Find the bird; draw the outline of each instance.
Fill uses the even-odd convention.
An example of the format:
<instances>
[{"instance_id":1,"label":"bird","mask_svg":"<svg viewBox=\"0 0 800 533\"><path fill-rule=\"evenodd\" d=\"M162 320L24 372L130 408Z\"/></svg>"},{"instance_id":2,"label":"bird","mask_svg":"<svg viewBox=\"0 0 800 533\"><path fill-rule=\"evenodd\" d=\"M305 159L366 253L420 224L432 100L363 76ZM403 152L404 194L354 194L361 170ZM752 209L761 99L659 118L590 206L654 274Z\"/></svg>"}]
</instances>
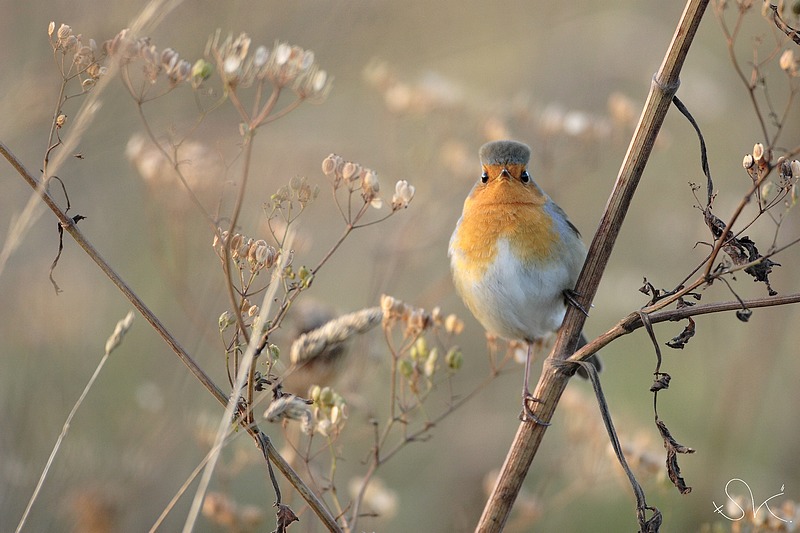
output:
<instances>
[{"instance_id":1,"label":"bird","mask_svg":"<svg viewBox=\"0 0 800 533\"><path fill-rule=\"evenodd\" d=\"M576 227L572 224L565 213L535 182L529 168L531 149L527 144L511 140L500 140L483 144L478 153L483 172L465 200L462 213L449 242L448 254L455 288L469 310L489 333L510 340L519 340L528 344L522 395L523 409L521 419L543 424L530 410L529 401L535 401L528 384L533 345L557 332L561 325L569 303L586 312L577 300L574 287L587 255L587 250ZM601 361L594 355L588 360L599 370ZM586 337L581 333L577 349L587 344ZM587 377L586 371L581 367L578 372Z\"/></svg>"}]
</instances>

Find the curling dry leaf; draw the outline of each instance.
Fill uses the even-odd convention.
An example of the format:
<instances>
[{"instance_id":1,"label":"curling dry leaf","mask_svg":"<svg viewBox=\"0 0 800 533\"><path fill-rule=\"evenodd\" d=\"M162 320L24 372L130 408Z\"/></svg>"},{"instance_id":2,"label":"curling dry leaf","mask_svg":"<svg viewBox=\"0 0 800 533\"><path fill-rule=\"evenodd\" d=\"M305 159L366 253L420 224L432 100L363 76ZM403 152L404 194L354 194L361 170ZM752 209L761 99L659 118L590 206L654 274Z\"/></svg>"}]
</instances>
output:
<instances>
[{"instance_id":1,"label":"curling dry leaf","mask_svg":"<svg viewBox=\"0 0 800 533\"><path fill-rule=\"evenodd\" d=\"M696 330L696 326L694 320L689 316L688 322L683 331L678 335L669 341L666 342L666 345L674 349L683 349L688 342L694 335Z\"/></svg>"},{"instance_id":2,"label":"curling dry leaf","mask_svg":"<svg viewBox=\"0 0 800 533\"><path fill-rule=\"evenodd\" d=\"M681 445L672 437L667 427L661 420L657 420L656 424L663 439L665 448L667 452L667 457L666 462L668 473L670 479L681 494L687 494L691 492L692 488L686 485L684 480L681 475L680 468L677 461L677 454L681 453L686 454L691 454L696 451L692 448Z\"/></svg>"}]
</instances>

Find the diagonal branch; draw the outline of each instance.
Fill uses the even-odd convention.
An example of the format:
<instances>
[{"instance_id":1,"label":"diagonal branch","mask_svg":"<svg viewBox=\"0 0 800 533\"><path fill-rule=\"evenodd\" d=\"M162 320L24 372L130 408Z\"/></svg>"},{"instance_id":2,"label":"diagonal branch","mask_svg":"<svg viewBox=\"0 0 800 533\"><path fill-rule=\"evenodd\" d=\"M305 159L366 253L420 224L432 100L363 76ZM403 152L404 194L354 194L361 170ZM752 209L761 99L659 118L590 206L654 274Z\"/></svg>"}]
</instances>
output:
<instances>
[{"instance_id":1,"label":"diagonal branch","mask_svg":"<svg viewBox=\"0 0 800 533\"><path fill-rule=\"evenodd\" d=\"M672 40L659 70L653 79L647 100L624 160L601 222L589 249L588 256L576 288L584 308L589 308L633 196L679 83L679 74L697 29L707 6L709 0L688 0ZM518 430L476 529L481 532L496 532L502 530L518 493L543 437L547 426L523 422ZM561 395L565 389L569 376L546 364L533 395L542 401L535 404L534 414L546 422L551 419ZM550 357L564 360L573 352L585 318L576 308L570 306Z\"/></svg>"}]
</instances>

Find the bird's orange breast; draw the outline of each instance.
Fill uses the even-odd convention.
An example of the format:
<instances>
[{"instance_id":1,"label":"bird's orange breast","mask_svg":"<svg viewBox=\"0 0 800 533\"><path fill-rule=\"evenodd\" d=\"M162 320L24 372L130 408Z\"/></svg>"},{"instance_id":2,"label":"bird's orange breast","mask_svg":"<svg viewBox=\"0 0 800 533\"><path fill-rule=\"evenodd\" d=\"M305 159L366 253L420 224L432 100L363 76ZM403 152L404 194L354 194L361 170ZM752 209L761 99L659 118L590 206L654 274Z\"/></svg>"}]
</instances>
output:
<instances>
[{"instance_id":1,"label":"bird's orange breast","mask_svg":"<svg viewBox=\"0 0 800 533\"><path fill-rule=\"evenodd\" d=\"M518 259L535 268L537 264L547 263L551 259L558 241L558 235L553 225L551 215L544 209L548 198L534 185L505 180L494 180L485 185L479 183L465 202L463 214L453 240L453 250L458 256L458 268L470 277L482 275L495 259L498 248L498 240L506 239L511 250Z\"/></svg>"}]
</instances>

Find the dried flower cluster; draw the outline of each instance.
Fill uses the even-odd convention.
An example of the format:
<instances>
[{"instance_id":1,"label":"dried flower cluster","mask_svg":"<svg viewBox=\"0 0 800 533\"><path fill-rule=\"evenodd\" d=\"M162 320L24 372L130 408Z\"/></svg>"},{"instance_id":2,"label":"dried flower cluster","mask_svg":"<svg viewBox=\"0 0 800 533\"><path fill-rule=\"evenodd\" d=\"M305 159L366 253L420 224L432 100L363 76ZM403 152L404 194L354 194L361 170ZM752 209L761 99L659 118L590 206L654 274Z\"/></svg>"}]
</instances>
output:
<instances>
[{"instance_id":1,"label":"dried flower cluster","mask_svg":"<svg viewBox=\"0 0 800 533\"><path fill-rule=\"evenodd\" d=\"M248 87L258 82L268 81L278 88L289 87L301 98L313 101L323 101L331 90L332 78L315 63L315 55L313 51L307 50L281 42L276 42L272 50L262 45L255 48L254 52L250 55L251 39L245 32L234 39L231 34L221 43L219 30L209 41L205 54L213 58L226 85L231 88Z\"/></svg>"},{"instance_id":2,"label":"dried flower cluster","mask_svg":"<svg viewBox=\"0 0 800 533\"><path fill-rule=\"evenodd\" d=\"M742 162L743 167L755 184L761 183L759 191L759 201L762 209L766 210L788 196L787 207L792 207L797 201L799 192L797 185L800 178L800 160L789 160L783 157L779 158L775 165L778 171L778 178L776 182L770 181L762 183L774 167L771 165L772 153L760 143L755 143L752 153L745 155Z\"/></svg>"},{"instance_id":3,"label":"dried flower cluster","mask_svg":"<svg viewBox=\"0 0 800 533\"><path fill-rule=\"evenodd\" d=\"M251 273L255 274L262 270L272 268L278 260L278 251L262 239L256 240L236 232L231 238L228 232L218 228L218 232L215 234L212 245L219 257L224 259L224 247L228 246L228 241L230 237L230 256L239 270L249 269Z\"/></svg>"},{"instance_id":4,"label":"dried flower cluster","mask_svg":"<svg viewBox=\"0 0 800 533\"><path fill-rule=\"evenodd\" d=\"M152 84L156 83L160 75L164 75L172 88L185 81L192 80L198 74L194 72L192 64L188 61L180 58L178 53L171 48L166 48L160 52L149 37L141 37L137 38L131 34L130 30L126 28L120 31L115 37L103 44L107 54L125 66L140 59L143 63L144 78Z\"/></svg>"},{"instance_id":5,"label":"dried flower cluster","mask_svg":"<svg viewBox=\"0 0 800 533\"><path fill-rule=\"evenodd\" d=\"M50 21L48 28L48 35L54 52L60 51L63 55L74 53L71 66L64 75L71 71L73 65L76 69L78 74L87 76L82 79L81 84L84 91L89 90L101 77L107 73L107 68L101 64L103 58L98 56L98 47L94 39L89 39L88 43L84 45L81 34L75 35L69 25L61 24L56 31L54 22Z\"/></svg>"},{"instance_id":6,"label":"dried flower cluster","mask_svg":"<svg viewBox=\"0 0 800 533\"><path fill-rule=\"evenodd\" d=\"M335 154L331 154L322 161L322 172L331 179L334 190L344 187L352 193L360 190L363 201L376 209L380 209L383 205L383 200L379 197L380 185L376 172L355 162L347 161ZM407 207L415 195L415 187L411 185L405 180L399 180L396 184L394 194L392 198L392 211Z\"/></svg>"},{"instance_id":7,"label":"dried flower cluster","mask_svg":"<svg viewBox=\"0 0 800 533\"><path fill-rule=\"evenodd\" d=\"M439 307L434 308L430 313L421 308L416 308L400 300L388 295L382 295L380 302L383 315L383 325L390 328L399 323L406 324L406 336L415 336L426 330L434 327L445 330L449 335L457 335L463 331L464 324L455 314L443 315Z\"/></svg>"},{"instance_id":8,"label":"dried flower cluster","mask_svg":"<svg viewBox=\"0 0 800 533\"><path fill-rule=\"evenodd\" d=\"M433 377L440 368L440 351L438 347L429 348L428 343L423 334L428 329L444 330L449 335L459 334L463 329L463 322L453 314L444 316L438 306L430 313L421 308L416 308L390 296L384 295L380 298L384 329L392 329L397 323L405 326L403 334L406 338L415 339L406 352L398 354L397 367L412 393L416 395L429 390L433 387ZM463 364L463 354L457 346L451 346L444 356L444 363L449 372L454 372L460 369Z\"/></svg>"},{"instance_id":9,"label":"dried flower cluster","mask_svg":"<svg viewBox=\"0 0 800 533\"><path fill-rule=\"evenodd\" d=\"M382 295L380 302L383 315L383 324L385 328L392 328L396 324L400 323L405 325L405 336L412 337L420 334L434 325L432 314L421 308L416 308L400 300L388 295Z\"/></svg>"},{"instance_id":10,"label":"dried flower cluster","mask_svg":"<svg viewBox=\"0 0 800 533\"><path fill-rule=\"evenodd\" d=\"M295 201L300 204L301 210L318 197L320 190L318 186L311 186L307 181L307 177L292 177L288 185L283 186L275 193L270 197L273 209L283 209L287 207L292 207L290 204Z\"/></svg>"}]
</instances>

